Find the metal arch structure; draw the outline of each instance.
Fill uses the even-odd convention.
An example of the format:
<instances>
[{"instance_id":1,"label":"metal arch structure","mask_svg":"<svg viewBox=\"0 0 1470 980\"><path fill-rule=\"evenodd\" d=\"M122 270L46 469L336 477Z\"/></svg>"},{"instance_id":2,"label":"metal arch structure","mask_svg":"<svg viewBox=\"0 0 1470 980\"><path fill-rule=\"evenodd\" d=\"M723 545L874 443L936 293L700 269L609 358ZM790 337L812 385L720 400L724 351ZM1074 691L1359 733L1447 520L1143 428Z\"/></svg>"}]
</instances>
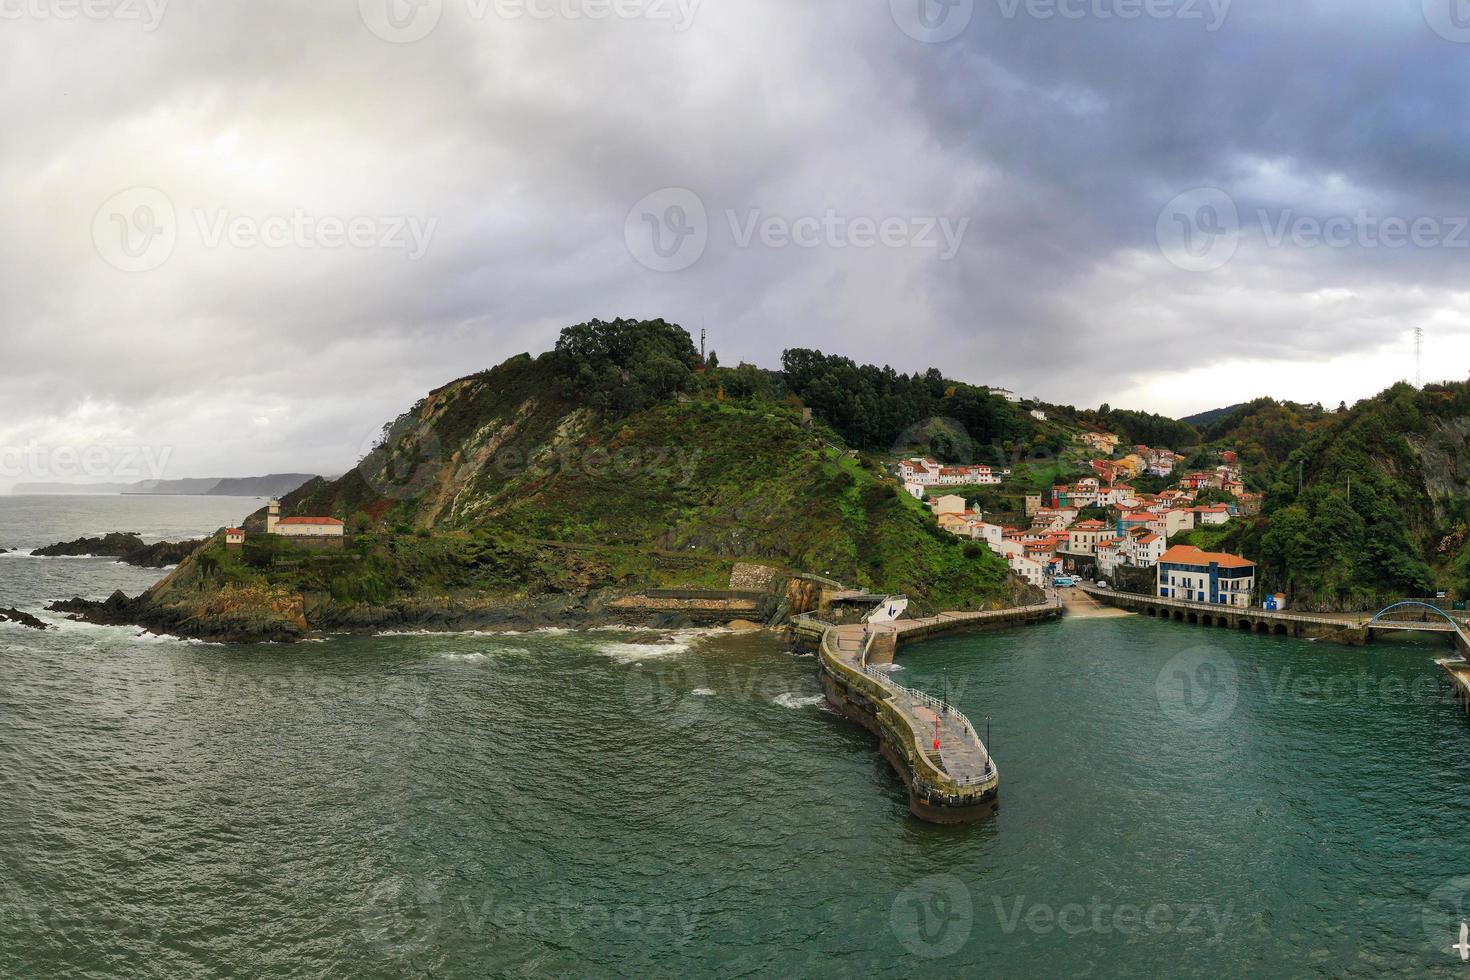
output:
<instances>
[{"instance_id":1,"label":"metal arch structure","mask_svg":"<svg viewBox=\"0 0 1470 980\"><path fill-rule=\"evenodd\" d=\"M1406 601L1393 604L1378 612L1366 625L1370 627L1380 622L1386 616L1393 611L1404 608L1417 608L1429 610L1443 619L1457 632L1462 632L1461 624L1442 609L1428 603L1416 601ZM1408 626L1412 624L1402 624Z\"/></svg>"}]
</instances>

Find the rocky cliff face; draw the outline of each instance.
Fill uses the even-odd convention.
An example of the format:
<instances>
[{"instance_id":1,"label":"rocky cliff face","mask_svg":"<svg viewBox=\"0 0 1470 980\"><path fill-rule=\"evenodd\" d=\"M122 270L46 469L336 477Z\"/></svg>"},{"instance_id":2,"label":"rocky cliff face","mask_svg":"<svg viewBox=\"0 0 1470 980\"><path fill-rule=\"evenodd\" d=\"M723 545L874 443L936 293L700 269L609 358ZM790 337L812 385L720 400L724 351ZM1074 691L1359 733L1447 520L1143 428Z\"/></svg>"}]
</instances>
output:
<instances>
[{"instance_id":1,"label":"rocky cliff face","mask_svg":"<svg viewBox=\"0 0 1470 980\"><path fill-rule=\"evenodd\" d=\"M342 553L299 554L279 540L253 536L239 553L213 540L146 595L98 614L220 635L290 634L308 628L368 628L395 625L580 624L611 621L611 599L647 587L727 589L737 560L752 559L781 570L817 572L857 586L909 595L915 612L1005 604L1025 594L999 559L984 549L968 555L958 539L937 529L922 505L896 490L887 477L827 446L834 436L805 426L799 406L767 399L728 399L720 373L694 373L687 336L655 325L605 325L580 333L540 359L523 356L438 389L385 429L382 441L351 473L336 481L314 480L283 498L284 516L334 516L349 523L348 549ZM263 511L244 523L248 530L263 530Z\"/></svg>"}]
</instances>

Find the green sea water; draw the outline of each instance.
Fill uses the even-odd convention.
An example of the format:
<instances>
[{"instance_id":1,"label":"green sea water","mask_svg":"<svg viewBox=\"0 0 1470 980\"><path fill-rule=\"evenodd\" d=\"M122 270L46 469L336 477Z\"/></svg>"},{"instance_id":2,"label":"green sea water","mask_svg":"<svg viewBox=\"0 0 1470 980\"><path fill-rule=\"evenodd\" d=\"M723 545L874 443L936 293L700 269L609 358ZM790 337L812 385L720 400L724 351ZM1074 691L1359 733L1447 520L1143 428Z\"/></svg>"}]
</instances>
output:
<instances>
[{"instance_id":1,"label":"green sea water","mask_svg":"<svg viewBox=\"0 0 1470 980\"><path fill-rule=\"evenodd\" d=\"M870 735L824 708L812 658L765 634L619 632L338 638L292 647L205 646L60 621L46 634L0 624L0 977L636 976L1460 976L1470 969L1450 948L1470 910L1470 858L1458 835L1470 814L1470 728L1433 661L1447 652L1428 637L1353 649L1131 618L1087 620L936 640L905 652L901 681L953 698L990 737L1002 776L1000 813L989 822L947 829L918 823ZM25 547L93 531L75 512L118 507L92 519L159 535L213 529L255 503L188 503L189 514L144 511L161 503L59 504L0 500L0 546ZM141 588L155 576L100 560L40 558L0 556L0 603L37 611L47 598Z\"/></svg>"}]
</instances>

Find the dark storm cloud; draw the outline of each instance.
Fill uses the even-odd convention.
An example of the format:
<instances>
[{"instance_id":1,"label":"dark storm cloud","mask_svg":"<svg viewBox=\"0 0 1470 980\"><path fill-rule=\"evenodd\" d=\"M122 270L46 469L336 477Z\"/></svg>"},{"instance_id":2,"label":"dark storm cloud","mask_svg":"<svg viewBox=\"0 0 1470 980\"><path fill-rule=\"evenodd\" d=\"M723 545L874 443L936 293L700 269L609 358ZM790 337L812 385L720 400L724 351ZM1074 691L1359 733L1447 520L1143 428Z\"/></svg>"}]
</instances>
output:
<instances>
[{"instance_id":1,"label":"dark storm cloud","mask_svg":"<svg viewBox=\"0 0 1470 980\"><path fill-rule=\"evenodd\" d=\"M1241 361L1301 365L1296 375L1249 374L1291 396L1362 395L1396 379L1374 354L1430 324L1448 355L1467 337L1461 286L1466 251L1452 247L1310 247L1269 241L1273 220L1372 213L1375 218L1464 215L1468 46L1440 36L1419 2L1274 4L1244 0L976 0L967 22L946 24L937 0L921 22L916 1L624 0L432 0L385 20L386 0L341 4L132 2L109 16L63 16L69 0L0 0L0 108L7 130L0 160L0 296L8 366L0 385L0 445L165 445L174 475L346 468L379 424L446 379L552 343L559 326L594 316L662 316L711 331L723 359L772 363L795 343L1017 388L1058 401L1188 410L1242 394ZM1201 186L1225 190L1240 219L1227 260L1202 272L1177 268L1156 241L1162 208ZM119 254L115 216L172 216L167 256ZM684 230L694 204L700 235L666 238L663 259L640 236ZM356 245L337 244L345 224L369 222ZM416 222L421 245L394 226ZM1143 7L1173 14L1122 18Z\"/></svg>"}]
</instances>

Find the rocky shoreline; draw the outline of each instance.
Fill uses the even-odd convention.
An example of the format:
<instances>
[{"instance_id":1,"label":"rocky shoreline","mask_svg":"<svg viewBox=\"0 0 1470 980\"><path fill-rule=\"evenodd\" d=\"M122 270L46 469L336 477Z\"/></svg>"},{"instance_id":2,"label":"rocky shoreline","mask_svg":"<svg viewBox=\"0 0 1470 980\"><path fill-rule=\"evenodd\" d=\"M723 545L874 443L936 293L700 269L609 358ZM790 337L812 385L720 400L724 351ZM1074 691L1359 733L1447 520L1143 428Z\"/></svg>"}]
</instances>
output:
<instances>
[{"instance_id":1,"label":"rocky shoreline","mask_svg":"<svg viewBox=\"0 0 1470 980\"><path fill-rule=\"evenodd\" d=\"M37 549L32 554L36 557L104 557L115 558L126 564L147 568L162 568L179 564L204 544L206 540L196 540L147 544L138 534L129 532L115 532L99 538L82 538Z\"/></svg>"},{"instance_id":2,"label":"rocky shoreline","mask_svg":"<svg viewBox=\"0 0 1470 980\"><path fill-rule=\"evenodd\" d=\"M11 622L32 629L44 631L49 628L46 623L33 616L13 608L6 609L0 608L0 622Z\"/></svg>"},{"instance_id":3,"label":"rocky shoreline","mask_svg":"<svg viewBox=\"0 0 1470 980\"><path fill-rule=\"evenodd\" d=\"M245 601L205 606L160 605L146 593L135 598L118 591L102 602L78 598L53 603L46 608L79 621L98 625L138 627L157 634L222 643L295 643L319 634L375 635L401 631L420 631L433 633L530 631L552 628L584 630L626 625L672 630L717 624L676 612L660 611L639 615L611 605L626 593L608 592L547 596L469 604L449 601L399 603L387 606L346 605L296 596L273 602Z\"/></svg>"}]
</instances>

